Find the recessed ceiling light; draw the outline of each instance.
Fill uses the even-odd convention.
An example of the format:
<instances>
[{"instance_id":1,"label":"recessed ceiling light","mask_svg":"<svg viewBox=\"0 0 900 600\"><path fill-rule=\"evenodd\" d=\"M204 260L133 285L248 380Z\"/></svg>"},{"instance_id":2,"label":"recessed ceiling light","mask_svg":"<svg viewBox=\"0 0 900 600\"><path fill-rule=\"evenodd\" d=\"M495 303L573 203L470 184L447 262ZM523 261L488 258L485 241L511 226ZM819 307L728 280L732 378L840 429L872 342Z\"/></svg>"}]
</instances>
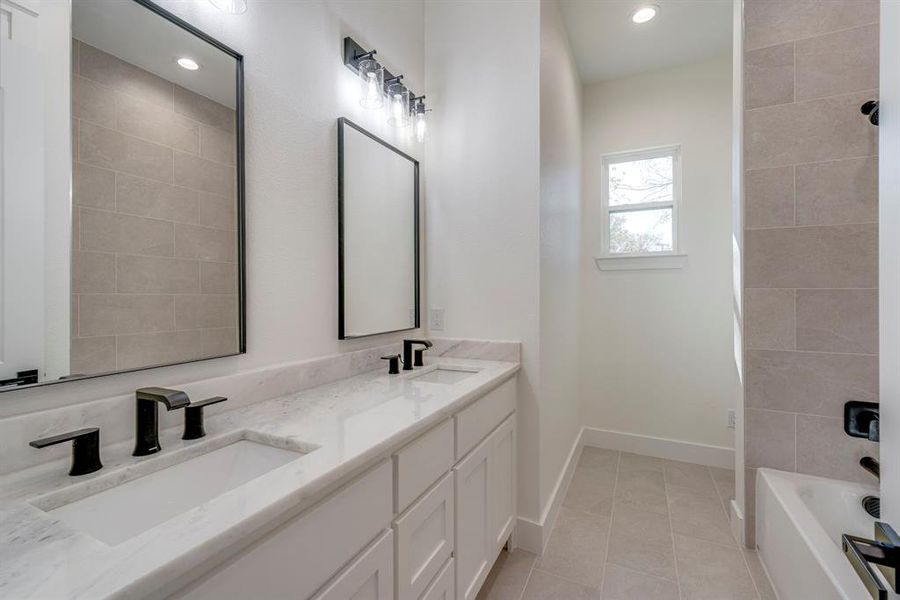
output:
<instances>
[{"instance_id":1,"label":"recessed ceiling light","mask_svg":"<svg viewBox=\"0 0 900 600\"><path fill-rule=\"evenodd\" d=\"M200 69L200 65L192 59L187 57L182 57L177 59L177 64L183 68L187 70L194 71Z\"/></svg>"},{"instance_id":2,"label":"recessed ceiling light","mask_svg":"<svg viewBox=\"0 0 900 600\"><path fill-rule=\"evenodd\" d=\"M657 15L659 11L659 7L656 5L647 5L636 8L631 14L631 19L633 23L640 24L647 23Z\"/></svg>"},{"instance_id":3,"label":"recessed ceiling light","mask_svg":"<svg viewBox=\"0 0 900 600\"><path fill-rule=\"evenodd\" d=\"M209 0L211 4L212 4L221 11L227 14L237 15L246 12L247 8L246 0Z\"/></svg>"}]
</instances>

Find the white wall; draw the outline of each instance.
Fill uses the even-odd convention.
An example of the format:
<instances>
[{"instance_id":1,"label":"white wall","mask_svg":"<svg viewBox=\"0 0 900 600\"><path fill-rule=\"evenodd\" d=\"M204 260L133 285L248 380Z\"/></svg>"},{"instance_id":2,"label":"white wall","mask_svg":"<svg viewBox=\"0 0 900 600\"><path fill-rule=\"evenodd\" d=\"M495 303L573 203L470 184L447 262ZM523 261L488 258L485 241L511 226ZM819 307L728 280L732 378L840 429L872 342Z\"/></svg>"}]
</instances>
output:
<instances>
[{"instance_id":1,"label":"white wall","mask_svg":"<svg viewBox=\"0 0 900 600\"><path fill-rule=\"evenodd\" d=\"M379 57L391 71L405 74L407 83L420 94L424 89L423 3L419 0L393 0L358 2L347 0L285 2L274 0L249 0L247 13L238 16L224 15L205 0L163 0L162 5L245 55L248 307L248 353L243 356L20 391L0 396L0 417L84 400L117 395L147 384L168 385L237 372L245 369L373 346L405 337L398 334L345 342L337 341L337 165L336 118L344 115L420 159L421 149L413 140L399 139L385 122L384 115L369 116L358 104L356 76L342 64L342 38L349 33L360 43L377 48Z\"/></svg>"},{"instance_id":2,"label":"white wall","mask_svg":"<svg viewBox=\"0 0 900 600\"><path fill-rule=\"evenodd\" d=\"M581 147L582 143L581 84L558 3L554 0L545 0L541 5L540 105L540 287L541 291L540 320L541 364L540 418L541 460L540 503L545 511L564 467L569 452L580 430L578 387L578 367L580 295L579 263L581 206Z\"/></svg>"},{"instance_id":3,"label":"white wall","mask_svg":"<svg viewBox=\"0 0 900 600\"><path fill-rule=\"evenodd\" d=\"M519 514L535 520L539 513L539 480L538 393L540 362L539 200L540 190L539 107L540 6L536 0L510 2L436 1L425 3L425 65L428 99L433 108L430 137L426 144L426 251L429 305L446 309L443 336L521 340L523 369L519 376L519 459L518 498Z\"/></svg>"},{"instance_id":4,"label":"white wall","mask_svg":"<svg viewBox=\"0 0 900 600\"><path fill-rule=\"evenodd\" d=\"M628 77L585 87L584 94L584 201L582 269L583 286L581 362L581 393L585 426L722 447L733 448L733 430L727 428L727 409L735 407L737 386L733 347L731 208L731 53L713 60ZM680 270L598 271L592 258L599 252L600 163L602 154L677 143L681 144L683 169L682 240L688 263Z\"/></svg>"}]
</instances>

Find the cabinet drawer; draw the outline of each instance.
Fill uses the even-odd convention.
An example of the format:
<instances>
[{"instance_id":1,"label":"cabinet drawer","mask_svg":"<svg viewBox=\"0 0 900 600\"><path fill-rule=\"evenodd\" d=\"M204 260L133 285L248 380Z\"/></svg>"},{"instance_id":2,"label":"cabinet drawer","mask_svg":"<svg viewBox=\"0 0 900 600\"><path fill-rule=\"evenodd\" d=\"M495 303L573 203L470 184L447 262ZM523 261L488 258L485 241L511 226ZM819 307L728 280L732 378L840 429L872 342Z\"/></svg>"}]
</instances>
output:
<instances>
[{"instance_id":1,"label":"cabinet drawer","mask_svg":"<svg viewBox=\"0 0 900 600\"><path fill-rule=\"evenodd\" d=\"M393 576L393 533L389 530L365 550L320 593L315 596L314 600L389 600L393 598L394 581Z\"/></svg>"},{"instance_id":2,"label":"cabinet drawer","mask_svg":"<svg viewBox=\"0 0 900 600\"><path fill-rule=\"evenodd\" d=\"M449 419L421 436L393 455L396 491L395 498L395 513L403 512L407 507L436 481L450 470L453 464L453 421Z\"/></svg>"},{"instance_id":3,"label":"cabinet drawer","mask_svg":"<svg viewBox=\"0 0 900 600\"><path fill-rule=\"evenodd\" d=\"M453 474L448 474L410 508L406 513L396 520L394 527L396 543L396 574L397 596L398 600L417 600L432 580L452 554L454 546L454 521Z\"/></svg>"},{"instance_id":4,"label":"cabinet drawer","mask_svg":"<svg viewBox=\"0 0 900 600\"><path fill-rule=\"evenodd\" d=\"M479 399L456 415L456 460L460 459L468 453L511 413L516 409L516 382L513 378Z\"/></svg>"},{"instance_id":5,"label":"cabinet drawer","mask_svg":"<svg viewBox=\"0 0 900 600\"><path fill-rule=\"evenodd\" d=\"M281 526L273 533L263 538L191 584L175 597L195 599L252 598L308 598L383 531L389 527L392 514L392 468L389 461L384 461L358 479L313 508Z\"/></svg>"},{"instance_id":6,"label":"cabinet drawer","mask_svg":"<svg viewBox=\"0 0 900 600\"><path fill-rule=\"evenodd\" d=\"M454 559L451 558L444 566L433 582L429 586L420 598L420 600L455 600L454 569Z\"/></svg>"}]
</instances>

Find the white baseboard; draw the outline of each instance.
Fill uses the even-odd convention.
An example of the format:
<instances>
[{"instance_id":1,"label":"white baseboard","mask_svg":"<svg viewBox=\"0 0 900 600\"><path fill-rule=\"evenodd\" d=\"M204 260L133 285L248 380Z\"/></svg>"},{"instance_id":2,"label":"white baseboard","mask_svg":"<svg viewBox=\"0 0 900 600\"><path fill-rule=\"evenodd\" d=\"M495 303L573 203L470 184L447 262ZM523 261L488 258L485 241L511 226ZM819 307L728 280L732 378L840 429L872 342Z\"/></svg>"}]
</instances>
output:
<instances>
[{"instance_id":1,"label":"white baseboard","mask_svg":"<svg viewBox=\"0 0 900 600\"><path fill-rule=\"evenodd\" d=\"M517 518L516 534L515 539L516 546L537 555L542 555L556 520L582 451L584 428L582 428L575 439L549 499L543 511L539 523L522 517Z\"/></svg>"},{"instance_id":2,"label":"white baseboard","mask_svg":"<svg viewBox=\"0 0 900 600\"><path fill-rule=\"evenodd\" d=\"M621 451L721 468L734 469L734 449L728 448L622 432L584 427L581 435L582 445Z\"/></svg>"},{"instance_id":3,"label":"white baseboard","mask_svg":"<svg viewBox=\"0 0 900 600\"><path fill-rule=\"evenodd\" d=\"M731 531L740 546L745 547L745 538L744 519L743 514L736 502L733 498L729 503L729 515Z\"/></svg>"}]
</instances>

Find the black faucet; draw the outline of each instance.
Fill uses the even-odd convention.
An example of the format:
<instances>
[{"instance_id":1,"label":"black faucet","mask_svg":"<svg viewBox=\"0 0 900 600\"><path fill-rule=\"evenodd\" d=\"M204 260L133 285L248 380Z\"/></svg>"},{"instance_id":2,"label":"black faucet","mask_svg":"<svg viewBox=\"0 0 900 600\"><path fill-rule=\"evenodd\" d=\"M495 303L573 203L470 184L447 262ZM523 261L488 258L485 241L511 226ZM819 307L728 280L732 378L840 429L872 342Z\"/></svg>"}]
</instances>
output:
<instances>
[{"instance_id":1,"label":"black faucet","mask_svg":"<svg viewBox=\"0 0 900 600\"><path fill-rule=\"evenodd\" d=\"M381 357L382 360L389 360L389 374L399 374L400 370L399 366L400 358L400 354L395 354Z\"/></svg>"},{"instance_id":2,"label":"black faucet","mask_svg":"<svg viewBox=\"0 0 900 600\"><path fill-rule=\"evenodd\" d=\"M880 464L878 460L868 456L866 456L860 459L859 464L862 468L871 474L875 477L880 481Z\"/></svg>"},{"instance_id":3,"label":"black faucet","mask_svg":"<svg viewBox=\"0 0 900 600\"><path fill-rule=\"evenodd\" d=\"M91 473L101 469L100 451L99 428L95 427L89 427L29 442L29 445L35 448L42 448L72 440L72 461L69 473L70 476L77 476Z\"/></svg>"},{"instance_id":4,"label":"black faucet","mask_svg":"<svg viewBox=\"0 0 900 600\"><path fill-rule=\"evenodd\" d=\"M413 370L413 345L421 345L427 348L431 348L433 345L430 340L415 340L407 339L403 341L403 370ZM416 366L421 366L421 354L419 354L420 363Z\"/></svg>"},{"instance_id":5,"label":"black faucet","mask_svg":"<svg viewBox=\"0 0 900 600\"><path fill-rule=\"evenodd\" d=\"M158 404L163 403L169 411L187 407L190 403L188 395L182 391L156 387L140 388L136 392L136 422L135 445L133 456L144 456L155 453L161 450L158 438Z\"/></svg>"},{"instance_id":6,"label":"black faucet","mask_svg":"<svg viewBox=\"0 0 900 600\"><path fill-rule=\"evenodd\" d=\"M199 439L206 435L204 420L204 407L222 402L227 401L227 397L217 396L196 402L192 402L185 409L184 429L182 439L187 440Z\"/></svg>"}]
</instances>

